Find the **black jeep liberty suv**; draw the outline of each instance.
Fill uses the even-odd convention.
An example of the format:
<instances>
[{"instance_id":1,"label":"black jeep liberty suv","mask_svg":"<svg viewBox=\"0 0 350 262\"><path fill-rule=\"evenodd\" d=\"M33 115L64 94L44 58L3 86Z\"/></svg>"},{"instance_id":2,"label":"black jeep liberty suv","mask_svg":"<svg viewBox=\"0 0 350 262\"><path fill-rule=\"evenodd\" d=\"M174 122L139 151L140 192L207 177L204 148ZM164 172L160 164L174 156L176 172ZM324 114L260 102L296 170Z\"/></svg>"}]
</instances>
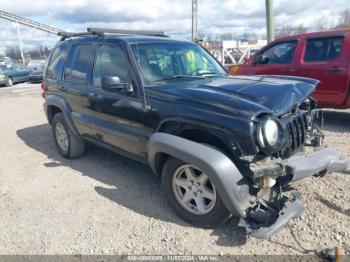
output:
<instances>
[{"instance_id":1,"label":"black jeep liberty suv","mask_svg":"<svg viewBox=\"0 0 350 262\"><path fill-rule=\"evenodd\" d=\"M232 216L241 217L240 225L246 227L247 232L258 238L268 238L274 234L291 219L302 214L303 206L298 193L289 198L282 194L283 187L288 183L310 176L324 176L327 172L344 171L347 167L348 162L331 149L322 147L323 136L316 125L316 103L310 96L318 82L312 79L286 76L229 76L225 70L205 49L191 42L170 39L161 32L116 30L89 28L87 32L64 34L50 55L42 86L45 102L44 107L58 151L63 157L74 158L83 155L86 143L92 143L149 164L154 172L161 177L162 185L171 205L176 213L191 224L208 228L217 226Z\"/></svg>"}]
</instances>

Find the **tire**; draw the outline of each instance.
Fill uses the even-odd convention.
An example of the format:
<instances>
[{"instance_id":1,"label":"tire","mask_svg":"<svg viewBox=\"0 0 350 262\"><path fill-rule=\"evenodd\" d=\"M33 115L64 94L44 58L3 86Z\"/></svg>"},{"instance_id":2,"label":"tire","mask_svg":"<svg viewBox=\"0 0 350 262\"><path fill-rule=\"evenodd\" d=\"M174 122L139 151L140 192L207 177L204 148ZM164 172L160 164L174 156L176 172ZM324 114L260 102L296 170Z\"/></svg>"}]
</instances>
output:
<instances>
[{"instance_id":1,"label":"tire","mask_svg":"<svg viewBox=\"0 0 350 262\"><path fill-rule=\"evenodd\" d=\"M80 156L84 154L85 150L85 142L79 139L73 134L68 126L62 113L56 113L53 118L51 127L54 140L57 149L61 156L65 158L75 158ZM64 140L64 134L67 137Z\"/></svg>"},{"instance_id":2,"label":"tire","mask_svg":"<svg viewBox=\"0 0 350 262\"><path fill-rule=\"evenodd\" d=\"M194 194L193 188L184 190L184 187L176 185L175 178L179 178L182 168L191 168L195 175L205 173L200 173L200 170L193 166L173 157L169 157L165 163L162 172L162 186L170 204L178 216L193 225L205 228L214 228L225 222L231 215L224 205L215 189L215 187L207 178L207 186L210 185L210 191L215 193L215 202L205 198L204 202L205 212L200 212L195 200L193 199L186 204L181 204L179 194L183 194L182 199L184 199L185 194L188 193ZM195 196L204 194L200 189ZM188 182L188 177L185 179L182 178L179 180ZM199 188L204 189L201 187L196 187L195 191ZM186 173L185 171L182 175ZM198 179L200 175L196 178Z\"/></svg>"},{"instance_id":3,"label":"tire","mask_svg":"<svg viewBox=\"0 0 350 262\"><path fill-rule=\"evenodd\" d=\"M8 77L6 83L6 87L12 87L13 85L13 81L11 77Z\"/></svg>"}]
</instances>

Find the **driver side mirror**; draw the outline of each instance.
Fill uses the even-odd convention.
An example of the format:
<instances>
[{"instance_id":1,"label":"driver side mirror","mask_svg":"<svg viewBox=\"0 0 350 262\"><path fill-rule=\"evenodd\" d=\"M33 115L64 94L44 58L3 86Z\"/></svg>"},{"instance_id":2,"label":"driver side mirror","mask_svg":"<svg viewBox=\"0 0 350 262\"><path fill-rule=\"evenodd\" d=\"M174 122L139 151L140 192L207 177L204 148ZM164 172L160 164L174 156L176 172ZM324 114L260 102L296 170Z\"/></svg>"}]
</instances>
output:
<instances>
[{"instance_id":1,"label":"driver side mirror","mask_svg":"<svg viewBox=\"0 0 350 262\"><path fill-rule=\"evenodd\" d=\"M269 59L267 57L263 57L261 54L257 54L254 56L254 60L253 61L255 65L269 64L267 63L269 63Z\"/></svg>"},{"instance_id":2,"label":"driver side mirror","mask_svg":"<svg viewBox=\"0 0 350 262\"><path fill-rule=\"evenodd\" d=\"M101 82L101 88L107 91L118 91L125 90L129 93L131 93L133 92L133 88L131 84L121 82L119 76L103 76Z\"/></svg>"}]
</instances>

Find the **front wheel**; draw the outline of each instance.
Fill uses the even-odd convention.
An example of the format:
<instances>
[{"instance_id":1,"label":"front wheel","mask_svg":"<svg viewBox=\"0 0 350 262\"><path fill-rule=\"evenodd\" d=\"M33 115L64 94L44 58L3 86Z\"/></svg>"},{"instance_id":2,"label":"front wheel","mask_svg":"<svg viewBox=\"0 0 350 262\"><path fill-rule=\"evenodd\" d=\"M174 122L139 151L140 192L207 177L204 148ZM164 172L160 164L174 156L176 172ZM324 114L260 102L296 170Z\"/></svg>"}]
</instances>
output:
<instances>
[{"instance_id":1,"label":"front wheel","mask_svg":"<svg viewBox=\"0 0 350 262\"><path fill-rule=\"evenodd\" d=\"M13 81L11 77L8 77L6 83L6 87L12 87L13 85Z\"/></svg>"},{"instance_id":2,"label":"front wheel","mask_svg":"<svg viewBox=\"0 0 350 262\"><path fill-rule=\"evenodd\" d=\"M175 212L182 218L193 225L208 228L216 227L229 218L230 214L224 205L217 192L214 184L205 173L195 166L184 162L175 158L170 157L165 164L162 173L162 185L169 201Z\"/></svg>"}]
</instances>

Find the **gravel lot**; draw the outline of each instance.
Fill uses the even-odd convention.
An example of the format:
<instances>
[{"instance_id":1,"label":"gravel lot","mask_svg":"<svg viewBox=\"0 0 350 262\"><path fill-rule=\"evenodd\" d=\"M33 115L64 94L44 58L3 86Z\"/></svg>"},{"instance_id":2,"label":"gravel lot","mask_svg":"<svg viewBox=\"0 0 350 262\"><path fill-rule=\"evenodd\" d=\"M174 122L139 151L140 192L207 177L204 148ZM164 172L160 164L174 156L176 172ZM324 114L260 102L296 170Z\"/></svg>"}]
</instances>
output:
<instances>
[{"instance_id":1,"label":"gravel lot","mask_svg":"<svg viewBox=\"0 0 350 262\"><path fill-rule=\"evenodd\" d=\"M91 146L83 157L71 161L61 158L55 150L49 127L43 112L39 85L20 84L12 88L0 88L0 139L1 143L0 160L0 254L178 254L205 254L209 255L238 254L301 254L300 249L287 226L270 240L257 240L245 235L243 230L237 228L237 219L232 219L220 228L213 230L206 230L192 227L178 218L167 204L164 195L160 189L160 181L147 166L98 148ZM309 249L316 249L339 246L350 255L350 175L332 174L321 179L310 178L292 185L289 189L301 191L306 209L303 216L290 222L290 227L303 247ZM350 158L350 111L326 111L326 143L340 151L345 156Z\"/></svg>"}]
</instances>

